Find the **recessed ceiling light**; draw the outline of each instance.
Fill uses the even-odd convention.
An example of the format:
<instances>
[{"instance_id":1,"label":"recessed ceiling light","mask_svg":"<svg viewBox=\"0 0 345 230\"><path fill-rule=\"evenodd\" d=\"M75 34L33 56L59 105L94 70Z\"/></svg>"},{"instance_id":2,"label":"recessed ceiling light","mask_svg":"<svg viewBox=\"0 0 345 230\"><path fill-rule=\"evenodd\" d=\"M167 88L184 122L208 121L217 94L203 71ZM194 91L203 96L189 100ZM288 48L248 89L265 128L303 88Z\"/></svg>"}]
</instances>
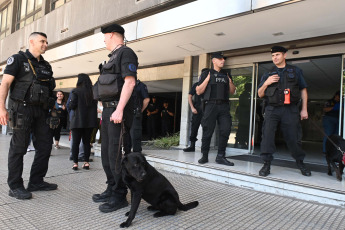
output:
<instances>
[{"instance_id":1,"label":"recessed ceiling light","mask_svg":"<svg viewBox=\"0 0 345 230\"><path fill-rule=\"evenodd\" d=\"M222 32L218 32L220 33L215 33L216 36L224 36L226 34Z\"/></svg>"},{"instance_id":2,"label":"recessed ceiling light","mask_svg":"<svg viewBox=\"0 0 345 230\"><path fill-rule=\"evenodd\" d=\"M143 50L138 50L135 52L139 53L143 52Z\"/></svg>"},{"instance_id":3,"label":"recessed ceiling light","mask_svg":"<svg viewBox=\"0 0 345 230\"><path fill-rule=\"evenodd\" d=\"M282 32L276 32L278 33L274 33L271 35L276 36L280 36L285 34Z\"/></svg>"},{"instance_id":4,"label":"recessed ceiling light","mask_svg":"<svg viewBox=\"0 0 345 230\"><path fill-rule=\"evenodd\" d=\"M87 61L90 62L94 62L91 60Z\"/></svg>"}]
</instances>

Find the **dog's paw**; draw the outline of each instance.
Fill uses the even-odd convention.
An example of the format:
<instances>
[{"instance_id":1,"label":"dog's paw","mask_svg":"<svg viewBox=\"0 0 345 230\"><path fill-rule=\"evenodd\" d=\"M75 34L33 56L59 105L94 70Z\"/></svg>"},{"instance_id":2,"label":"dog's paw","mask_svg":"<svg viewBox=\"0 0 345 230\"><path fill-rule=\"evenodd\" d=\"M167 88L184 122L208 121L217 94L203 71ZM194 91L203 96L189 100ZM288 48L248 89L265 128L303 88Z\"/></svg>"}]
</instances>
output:
<instances>
[{"instance_id":1,"label":"dog's paw","mask_svg":"<svg viewBox=\"0 0 345 230\"><path fill-rule=\"evenodd\" d=\"M339 178L337 175L337 180L340 181L342 181L342 177L340 176Z\"/></svg>"},{"instance_id":2,"label":"dog's paw","mask_svg":"<svg viewBox=\"0 0 345 230\"><path fill-rule=\"evenodd\" d=\"M326 173L330 176L332 176L332 172L330 172Z\"/></svg>"},{"instance_id":3,"label":"dog's paw","mask_svg":"<svg viewBox=\"0 0 345 230\"><path fill-rule=\"evenodd\" d=\"M120 228L126 228L130 226L131 225L126 222L124 222L120 224Z\"/></svg>"},{"instance_id":4,"label":"dog's paw","mask_svg":"<svg viewBox=\"0 0 345 230\"><path fill-rule=\"evenodd\" d=\"M131 212L127 212L126 211L125 216L129 216L129 213Z\"/></svg>"}]
</instances>

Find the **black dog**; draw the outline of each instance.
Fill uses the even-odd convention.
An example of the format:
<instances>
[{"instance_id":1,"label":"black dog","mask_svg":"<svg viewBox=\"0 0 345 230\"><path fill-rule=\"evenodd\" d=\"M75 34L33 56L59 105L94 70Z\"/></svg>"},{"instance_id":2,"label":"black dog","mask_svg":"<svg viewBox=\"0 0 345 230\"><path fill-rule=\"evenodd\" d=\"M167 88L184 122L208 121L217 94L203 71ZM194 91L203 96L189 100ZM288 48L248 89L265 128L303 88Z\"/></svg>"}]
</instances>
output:
<instances>
[{"instance_id":1,"label":"black dog","mask_svg":"<svg viewBox=\"0 0 345 230\"><path fill-rule=\"evenodd\" d=\"M343 161L342 163L343 158L343 154L327 139L326 146L326 158L328 166L328 175L332 175L331 166L333 167L336 173L336 176L339 181L342 181L342 177L344 166ZM333 135L329 138L343 151L345 151L345 140L341 137L337 135ZM335 164L338 163L339 167Z\"/></svg>"},{"instance_id":2,"label":"black dog","mask_svg":"<svg viewBox=\"0 0 345 230\"><path fill-rule=\"evenodd\" d=\"M199 205L198 201L191 202L187 204L182 204L179 199L178 193L167 179L146 161L145 157L139 153L131 153L123 157L122 162L122 178L124 182L129 188L131 191L131 207L130 211L126 213L127 220L120 225L120 228L129 227L134 219L142 198L151 205L147 209L152 211L157 210L153 217L160 217L168 215L173 215L176 213L177 209L185 211L194 208Z\"/></svg>"}]
</instances>

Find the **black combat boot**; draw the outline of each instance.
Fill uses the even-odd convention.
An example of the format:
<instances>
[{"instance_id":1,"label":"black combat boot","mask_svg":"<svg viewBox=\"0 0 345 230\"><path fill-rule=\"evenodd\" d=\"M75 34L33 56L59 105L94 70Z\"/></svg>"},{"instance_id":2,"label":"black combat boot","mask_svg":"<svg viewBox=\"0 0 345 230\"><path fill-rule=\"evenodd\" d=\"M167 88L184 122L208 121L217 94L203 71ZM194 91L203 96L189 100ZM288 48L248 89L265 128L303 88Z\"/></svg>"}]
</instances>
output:
<instances>
[{"instance_id":1,"label":"black combat boot","mask_svg":"<svg viewBox=\"0 0 345 230\"><path fill-rule=\"evenodd\" d=\"M264 161L264 165L263 166L259 172L259 175L262 176L266 177L267 176L271 173L270 172L271 161Z\"/></svg>"},{"instance_id":2,"label":"black combat boot","mask_svg":"<svg viewBox=\"0 0 345 230\"><path fill-rule=\"evenodd\" d=\"M92 200L95 202L107 202L109 199L112 193L112 189L111 191L112 186L108 185L107 189L102 193L100 194L95 194L92 196Z\"/></svg>"},{"instance_id":3,"label":"black combat boot","mask_svg":"<svg viewBox=\"0 0 345 230\"><path fill-rule=\"evenodd\" d=\"M28 191L23 187L21 187L14 189L10 189L9 192L9 196L13 197L17 199L28 199L32 198L32 193Z\"/></svg>"},{"instance_id":4,"label":"black combat boot","mask_svg":"<svg viewBox=\"0 0 345 230\"><path fill-rule=\"evenodd\" d=\"M114 194L114 191L107 202L99 206L99 210L102 212L106 213L115 211L122 208L127 207L129 204L126 198L126 195L120 194Z\"/></svg>"},{"instance_id":5,"label":"black combat boot","mask_svg":"<svg viewBox=\"0 0 345 230\"><path fill-rule=\"evenodd\" d=\"M301 170L302 175L307 176L311 176L311 171L308 169L306 167L302 160L296 160L297 167Z\"/></svg>"},{"instance_id":6,"label":"black combat boot","mask_svg":"<svg viewBox=\"0 0 345 230\"><path fill-rule=\"evenodd\" d=\"M201 164L204 164L208 162L208 153L202 153L202 158L197 161Z\"/></svg>"},{"instance_id":7,"label":"black combat boot","mask_svg":"<svg viewBox=\"0 0 345 230\"><path fill-rule=\"evenodd\" d=\"M183 149L184 152L195 152L195 142L191 142L191 145L188 147Z\"/></svg>"},{"instance_id":8,"label":"black combat boot","mask_svg":"<svg viewBox=\"0 0 345 230\"><path fill-rule=\"evenodd\" d=\"M216 159L216 163L225 165L230 166L234 166L234 163L229 161L225 158L225 153L218 153Z\"/></svg>"}]
</instances>

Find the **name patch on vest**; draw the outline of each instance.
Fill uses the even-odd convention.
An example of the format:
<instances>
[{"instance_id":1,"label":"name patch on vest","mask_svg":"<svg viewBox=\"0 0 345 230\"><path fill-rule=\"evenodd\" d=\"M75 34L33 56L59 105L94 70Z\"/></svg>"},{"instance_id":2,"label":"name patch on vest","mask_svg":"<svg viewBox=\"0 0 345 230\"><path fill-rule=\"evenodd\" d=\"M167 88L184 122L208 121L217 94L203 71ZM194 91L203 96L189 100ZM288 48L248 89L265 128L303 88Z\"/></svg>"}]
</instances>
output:
<instances>
[{"instance_id":1,"label":"name patch on vest","mask_svg":"<svg viewBox=\"0 0 345 230\"><path fill-rule=\"evenodd\" d=\"M223 78L215 78L216 82L219 83L226 83L226 80Z\"/></svg>"},{"instance_id":2,"label":"name patch on vest","mask_svg":"<svg viewBox=\"0 0 345 230\"><path fill-rule=\"evenodd\" d=\"M24 68L25 72L29 72L30 71L30 67L29 63L25 63L24 61L23 65L24 63Z\"/></svg>"}]
</instances>

